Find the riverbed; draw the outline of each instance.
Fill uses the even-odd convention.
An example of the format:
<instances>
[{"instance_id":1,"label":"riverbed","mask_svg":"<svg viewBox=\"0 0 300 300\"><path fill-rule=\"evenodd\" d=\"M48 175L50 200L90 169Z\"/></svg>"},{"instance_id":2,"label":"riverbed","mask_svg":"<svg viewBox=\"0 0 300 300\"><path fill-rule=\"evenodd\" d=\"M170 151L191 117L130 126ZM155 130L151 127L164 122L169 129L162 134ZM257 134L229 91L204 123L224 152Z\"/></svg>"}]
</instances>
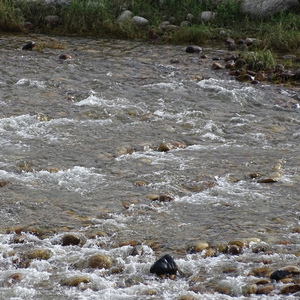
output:
<instances>
[{"instance_id":1,"label":"riverbed","mask_svg":"<svg viewBox=\"0 0 300 300\"><path fill-rule=\"evenodd\" d=\"M226 55L225 45L202 45L203 53L185 53L185 45L165 45L136 41L66 37L2 35L0 39L0 142L1 146L0 167L1 198L0 245L1 252L0 277L0 299L215 299L250 298L297 299L298 294L282 295L282 288L287 284L299 284L298 272L289 282L273 282L269 276L270 272L291 265L297 267L299 263L300 230L299 217L300 205L299 166L300 117L298 105L299 91L266 83L253 84L236 81L226 69L212 70L212 58ZM149 272L151 265L164 254L172 255L180 271L175 279L160 278ZM95 254L103 254L112 261L108 268L92 268L88 260ZM63 239L67 234L78 238L79 244L63 245ZM22 46L32 39L38 45L31 51L21 51ZM271 283L274 289L268 293L256 294L258 288ZM58 58L62 54L73 56L65 60ZM196 247L201 243L206 246L201 251ZM268 271L259 273L264 268Z\"/></svg>"}]
</instances>

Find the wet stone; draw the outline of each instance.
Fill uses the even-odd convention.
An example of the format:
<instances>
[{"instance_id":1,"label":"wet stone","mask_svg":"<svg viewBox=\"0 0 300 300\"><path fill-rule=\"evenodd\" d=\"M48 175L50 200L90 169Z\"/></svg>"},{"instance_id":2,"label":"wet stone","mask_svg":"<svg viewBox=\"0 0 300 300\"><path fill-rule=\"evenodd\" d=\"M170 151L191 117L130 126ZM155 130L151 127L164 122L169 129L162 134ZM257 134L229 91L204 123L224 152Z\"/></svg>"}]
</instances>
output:
<instances>
[{"instance_id":1,"label":"wet stone","mask_svg":"<svg viewBox=\"0 0 300 300\"><path fill-rule=\"evenodd\" d=\"M5 279L5 285L6 287L10 287L15 284L21 281L23 277L24 276L20 273L17 273L13 274L9 276Z\"/></svg>"},{"instance_id":2,"label":"wet stone","mask_svg":"<svg viewBox=\"0 0 300 300\"><path fill-rule=\"evenodd\" d=\"M84 276L78 276L74 277L61 280L61 285L66 285L70 287L76 287L80 285L82 283L86 284L90 282L91 281L88 277Z\"/></svg>"},{"instance_id":3,"label":"wet stone","mask_svg":"<svg viewBox=\"0 0 300 300\"><path fill-rule=\"evenodd\" d=\"M196 244L194 245L196 246L192 247L192 251L197 252L202 252L204 250L209 248L209 244L208 243L203 241L204 242L199 242Z\"/></svg>"},{"instance_id":4,"label":"wet stone","mask_svg":"<svg viewBox=\"0 0 300 300\"><path fill-rule=\"evenodd\" d=\"M185 52L190 53L198 53L202 52L202 48L201 47L192 45L193 46L188 46L185 51Z\"/></svg>"},{"instance_id":5,"label":"wet stone","mask_svg":"<svg viewBox=\"0 0 300 300\"><path fill-rule=\"evenodd\" d=\"M212 69L214 70L218 70L223 69L223 66L221 64L217 63L213 63L212 65Z\"/></svg>"},{"instance_id":6,"label":"wet stone","mask_svg":"<svg viewBox=\"0 0 300 300\"><path fill-rule=\"evenodd\" d=\"M143 247L142 245L138 245L134 246L130 254L133 256L140 255L138 256L142 256L144 252Z\"/></svg>"},{"instance_id":7,"label":"wet stone","mask_svg":"<svg viewBox=\"0 0 300 300\"><path fill-rule=\"evenodd\" d=\"M147 184L145 182L141 181L137 181L133 184L136 186L146 186Z\"/></svg>"},{"instance_id":8,"label":"wet stone","mask_svg":"<svg viewBox=\"0 0 300 300\"><path fill-rule=\"evenodd\" d=\"M238 255L242 253L242 247L240 247L236 245L229 245L227 251L227 253L234 255Z\"/></svg>"},{"instance_id":9,"label":"wet stone","mask_svg":"<svg viewBox=\"0 0 300 300\"><path fill-rule=\"evenodd\" d=\"M300 273L300 269L296 266L287 266L285 267L275 271L274 272L270 274L270 278L275 280L277 281L287 277L290 277L296 274L298 274Z\"/></svg>"},{"instance_id":10,"label":"wet stone","mask_svg":"<svg viewBox=\"0 0 300 300\"><path fill-rule=\"evenodd\" d=\"M62 240L62 246L78 245L80 244L80 240L77 236L69 234L66 235L65 234Z\"/></svg>"},{"instance_id":11,"label":"wet stone","mask_svg":"<svg viewBox=\"0 0 300 300\"><path fill-rule=\"evenodd\" d=\"M159 195L155 194L149 194L145 197L150 200L155 201L159 199Z\"/></svg>"},{"instance_id":12,"label":"wet stone","mask_svg":"<svg viewBox=\"0 0 300 300\"><path fill-rule=\"evenodd\" d=\"M16 237L15 235L13 242L16 243L24 243L26 239L26 235L17 235Z\"/></svg>"},{"instance_id":13,"label":"wet stone","mask_svg":"<svg viewBox=\"0 0 300 300\"><path fill-rule=\"evenodd\" d=\"M214 288L215 291L222 294L229 295L233 292L232 291L230 287L225 283L223 282L221 282L217 284Z\"/></svg>"},{"instance_id":14,"label":"wet stone","mask_svg":"<svg viewBox=\"0 0 300 300\"><path fill-rule=\"evenodd\" d=\"M194 296L190 295L185 295L181 296L177 299L180 300L196 300L196 298Z\"/></svg>"},{"instance_id":15,"label":"wet stone","mask_svg":"<svg viewBox=\"0 0 300 300\"><path fill-rule=\"evenodd\" d=\"M52 251L48 249L36 249L38 250L34 250L28 253L27 256L30 259L47 260L53 255Z\"/></svg>"},{"instance_id":16,"label":"wet stone","mask_svg":"<svg viewBox=\"0 0 300 300\"><path fill-rule=\"evenodd\" d=\"M214 249L210 248L208 249L206 249L204 255L205 258L209 257L213 257L215 254L216 253Z\"/></svg>"},{"instance_id":17,"label":"wet stone","mask_svg":"<svg viewBox=\"0 0 300 300\"><path fill-rule=\"evenodd\" d=\"M174 197L172 195L166 194L162 194L164 195L160 195L158 199L159 202L170 202L174 200Z\"/></svg>"},{"instance_id":18,"label":"wet stone","mask_svg":"<svg viewBox=\"0 0 300 300\"><path fill-rule=\"evenodd\" d=\"M300 291L300 285L298 284L290 284L292 285L288 285L282 288L280 291L281 294L288 294L295 293Z\"/></svg>"},{"instance_id":19,"label":"wet stone","mask_svg":"<svg viewBox=\"0 0 300 300\"><path fill-rule=\"evenodd\" d=\"M108 269L112 265L112 261L110 257L106 255L102 254L95 254L89 258L88 265L91 268L96 268L101 269L103 268Z\"/></svg>"},{"instance_id":20,"label":"wet stone","mask_svg":"<svg viewBox=\"0 0 300 300\"><path fill-rule=\"evenodd\" d=\"M262 267L256 268L251 271L250 271L248 275L250 275L262 277L271 272L271 268L266 266L264 267Z\"/></svg>"},{"instance_id":21,"label":"wet stone","mask_svg":"<svg viewBox=\"0 0 300 300\"><path fill-rule=\"evenodd\" d=\"M255 294L257 292L258 288L256 284L250 284L252 285L247 285L242 288L242 292L244 296L245 295L246 297L246 295Z\"/></svg>"},{"instance_id":22,"label":"wet stone","mask_svg":"<svg viewBox=\"0 0 300 300\"><path fill-rule=\"evenodd\" d=\"M175 148L174 147L171 143L161 143L158 148L158 151L161 152L166 152L171 150Z\"/></svg>"},{"instance_id":23,"label":"wet stone","mask_svg":"<svg viewBox=\"0 0 300 300\"><path fill-rule=\"evenodd\" d=\"M256 285L265 285L270 284L270 281L267 279L263 279L265 278L257 280L254 282Z\"/></svg>"},{"instance_id":24,"label":"wet stone","mask_svg":"<svg viewBox=\"0 0 300 300\"><path fill-rule=\"evenodd\" d=\"M10 184L12 183L10 181L2 180L0 182L0 187L3 187Z\"/></svg>"},{"instance_id":25,"label":"wet stone","mask_svg":"<svg viewBox=\"0 0 300 300\"><path fill-rule=\"evenodd\" d=\"M271 293L274 289L274 286L270 284L269 285L258 287L256 294L262 294L267 295Z\"/></svg>"},{"instance_id":26,"label":"wet stone","mask_svg":"<svg viewBox=\"0 0 300 300\"><path fill-rule=\"evenodd\" d=\"M166 254L166 255L162 257L153 264L150 269L150 273L154 273L159 276L166 275L176 275L178 269L176 264L173 258L168 254Z\"/></svg>"}]
</instances>

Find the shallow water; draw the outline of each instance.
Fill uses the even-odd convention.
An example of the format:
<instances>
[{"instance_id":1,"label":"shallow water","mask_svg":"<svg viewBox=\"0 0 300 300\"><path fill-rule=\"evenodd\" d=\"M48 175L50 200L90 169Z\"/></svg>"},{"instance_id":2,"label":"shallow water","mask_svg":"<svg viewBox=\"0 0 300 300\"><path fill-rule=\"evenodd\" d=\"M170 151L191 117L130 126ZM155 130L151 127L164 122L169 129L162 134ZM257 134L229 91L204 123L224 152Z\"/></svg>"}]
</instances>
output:
<instances>
[{"instance_id":1,"label":"shallow water","mask_svg":"<svg viewBox=\"0 0 300 300\"><path fill-rule=\"evenodd\" d=\"M300 189L299 182L299 134L300 115L297 107L298 91L263 84L255 85L237 82L228 76L224 70L212 71L210 67L212 55L223 55L226 51L203 47L208 59L202 60L196 55L184 53L185 46L171 46L116 40L98 40L75 38L29 37L39 43L50 45L53 41L64 49L46 47L39 51L22 51L21 47L29 40L27 36L2 36L0 40L1 47L0 92L0 142L1 146L0 167L0 180L9 183L1 187L0 256L0 299L175 299L188 294L198 299L229 299L233 297L243 298L243 288L258 279L248 275L251 270L267 265L272 271L287 265L297 265L300 241L299 210ZM199 241L205 241L215 250L218 245L249 238L257 238L238 255L217 253L212 257L206 257L205 251L194 254L188 250ZM181 272L175 280L159 279L148 272L152 263L166 252L173 256ZM86 261L95 253L104 253L114 260L110 269L90 269ZM34 249L51 250L51 258L43 260L33 259L28 261L28 252ZM276 289L268 296L250 296L254 298L295 299L297 295L284 296L279 293L284 283L274 283ZM156 151L161 142L183 142L187 147L165 152ZM62 238L68 232L80 237L81 246L62 246ZM72 288L64 281L82 276L89 279ZM170 202L153 201L148 199L153 195L170 195L174 200ZM73 58L64 61L57 59L61 53L71 54ZM130 255L136 244L142 246L137 256ZM275 183L258 183L261 178L274 179ZM265 247L267 252L255 253L254 247ZM17 280L10 279L15 274L20 274ZM180 63L169 63L175 57ZM136 181L142 181L146 184L140 187ZM228 290L220 290L224 285Z\"/></svg>"}]
</instances>

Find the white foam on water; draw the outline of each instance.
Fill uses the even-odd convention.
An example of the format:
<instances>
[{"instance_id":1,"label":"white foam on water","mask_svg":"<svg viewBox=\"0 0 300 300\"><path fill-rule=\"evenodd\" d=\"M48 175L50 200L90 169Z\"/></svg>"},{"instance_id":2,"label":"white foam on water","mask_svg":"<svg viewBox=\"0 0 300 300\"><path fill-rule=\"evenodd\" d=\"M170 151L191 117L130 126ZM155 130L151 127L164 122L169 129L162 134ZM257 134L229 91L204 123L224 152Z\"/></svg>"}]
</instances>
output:
<instances>
[{"instance_id":1,"label":"white foam on water","mask_svg":"<svg viewBox=\"0 0 300 300\"><path fill-rule=\"evenodd\" d=\"M253 182L249 183L249 182L240 181L234 184L229 180L227 175L222 177L217 176L215 177L216 185L210 188L194 194L177 198L178 202L203 204L206 203L212 203L216 205L220 205L223 202L237 206L246 205L251 205L252 201L257 201L257 199L267 199L266 194L260 193L261 186L259 183Z\"/></svg>"},{"instance_id":2,"label":"white foam on water","mask_svg":"<svg viewBox=\"0 0 300 300\"><path fill-rule=\"evenodd\" d=\"M99 169L82 167L80 166L73 166L75 167L65 170L60 170L56 172L51 173L45 170L31 172L17 173L8 172L4 170L0 170L0 175L2 178L16 183L25 184L30 187L35 188L37 183L37 188L41 188L43 185L47 186L52 185L57 187L63 189L81 194L87 193L91 190L98 188L100 183L105 181L105 175L99 173ZM36 184L32 185L33 181Z\"/></svg>"},{"instance_id":3,"label":"white foam on water","mask_svg":"<svg viewBox=\"0 0 300 300\"><path fill-rule=\"evenodd\" d=\"M45 88L46 86L45 82L43 81L33 80L25 78L23 78L19 80L14 84L17 85L21 85L19 86L25 85L30 87Z\"/></svg>"},{"instance_id":4,"label":"white foam on water","mask_svg":"<svg viewBox=\"0 0 300 300\"><path fill-rule=\"evenodd\" d=\"M11 117L0 119L0 133L9 135L13 133L14 135L18 136L23 139L39 138L45 141L53 142L68 136L68 133L64 132L56 131L55 129L58 125L63 126L74 123L74 121L65 118L59 119L53 119L49 121L45 122L39 120L37 116L25 115L15 117Z\"/></svg>"},{"instance_id":5,"label":"white foam on water","mask_svg":"<svg viewBox=\"0 0 300 300\"><path fill-rule=\"evenodd\" d=\"M253 103L259 103L259 92L251 86L246 86L232 81L224 80L219 80L211 78L209 79L205 79L197 83L197 85L206 91L214 94L214 97L217 97L218 95L222 95L222 99L229 99L233 102L243 105L247 104L248 102Z\"/></svg>"},{"instance_id":6,"label":"white foam on water","mask_svg":"<svg viewBox=\"0 0 300 300\"><path fill-rule=\"evenodd\" d=\"M115 99L109 100L102 97L99 97L96 92L91 91L90 93L92 93L88 97L74 104L74 105L78 106L82 106L101 107L108 107L106 108L114 107L127 108L130 103L128 100L129 99L119 97Z\"/></svg>"},{"instance_id":7,"label":"white foam on water","mask_svg":"<svg viewBox=\"0 0 300 300\"><path fill-rule=\"evenodd\" d=\"M161 82L157 82L159 83L149 84L142 86L142 88L149 89L161 89L167 91L176 91L181 90L179 91L184 91L185 89L184 85L182 83L174 82L166 82L168 83Z\"/></svg>"}]
</instances>

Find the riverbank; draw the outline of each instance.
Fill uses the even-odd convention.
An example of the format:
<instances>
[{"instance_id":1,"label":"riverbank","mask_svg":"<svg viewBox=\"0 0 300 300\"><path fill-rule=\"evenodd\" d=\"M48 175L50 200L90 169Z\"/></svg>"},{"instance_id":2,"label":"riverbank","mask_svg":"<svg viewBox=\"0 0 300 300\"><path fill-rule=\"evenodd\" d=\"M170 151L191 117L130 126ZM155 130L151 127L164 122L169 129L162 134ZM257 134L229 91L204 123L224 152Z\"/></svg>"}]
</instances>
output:
<instances>
[{"instance_id":1,"label":"riverbank","mask_svg":"<svg viewBox=\"0 0 300 300\"><path fill-rule=\"evenodd\" d=\"M138 39L160 44L181 44L204 45L214 42L222 44L235 53L234 63L226 63L226 68L234 70L245 69L235 75L241 80L249 80L248 75L255 77L251 72L263 71L269 73L267 77L269 81L297 86L298 82L299 53L300 37L297 33L300 27L300 19L297 11L293 12L279 12L264 19L246 14L241 12L241 1L231 0L218 2L214 1L201 1L190 0L183 3L171 0L167 1L133 1L129 3L125 1L50 1L13 1L5 0L0 2L0 30L5 31L27 33L40 33L71 36L85 36L101 38L109 37L127 39ZM239 61L239 68L235 64L238 58L243 59ZM283 60L277 53L281 53L285 55ZM277 69L275 76L270 76ZM44 45L37 45L38 49ZM244 75L250 71L246 78ZM286 69L291 71L282 71Z\"/></svg>"}]
</instances>

